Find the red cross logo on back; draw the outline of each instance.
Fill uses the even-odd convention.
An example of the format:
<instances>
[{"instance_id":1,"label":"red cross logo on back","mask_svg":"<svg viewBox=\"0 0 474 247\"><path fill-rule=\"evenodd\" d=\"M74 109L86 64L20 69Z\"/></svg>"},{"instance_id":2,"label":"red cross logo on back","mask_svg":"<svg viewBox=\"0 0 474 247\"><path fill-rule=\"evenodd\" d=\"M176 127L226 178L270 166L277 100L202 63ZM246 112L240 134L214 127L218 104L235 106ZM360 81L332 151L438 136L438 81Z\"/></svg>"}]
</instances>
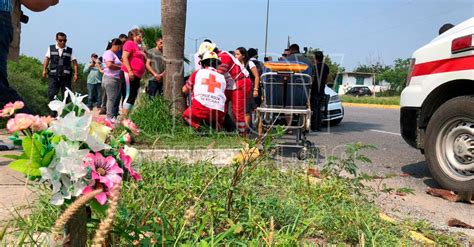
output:
<instances>
[{"instance_id":1,"label":"red cross logo on back","mask_svg":"<svg viewBox=\"0 0 474 247\"><path fill-rule=\"evenodd\" d=\"M216 76L212 74L211 73L209 79L203 79L202 81L202 85L207 85L208 87L208 91L209 93L213 93L215 92L215 88L221 88L221 83L217 81L216 80Z\"/></svg>"}]
</instances>

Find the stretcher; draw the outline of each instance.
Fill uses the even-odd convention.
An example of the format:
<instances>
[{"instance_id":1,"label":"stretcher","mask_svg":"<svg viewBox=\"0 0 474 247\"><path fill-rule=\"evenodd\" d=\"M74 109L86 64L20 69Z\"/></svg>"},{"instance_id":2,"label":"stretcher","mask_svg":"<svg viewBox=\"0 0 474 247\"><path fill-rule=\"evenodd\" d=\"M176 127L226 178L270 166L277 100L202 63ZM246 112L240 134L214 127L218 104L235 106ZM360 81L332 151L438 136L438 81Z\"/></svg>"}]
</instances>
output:
<instances>
[{"instance_id":1,"label":"stretcher","mask_svg":"<svg viewBox=\"0 0 474 247\"><path fill-rule=\"evenodd\" d=\"M298 159L303 160L307 158L313 144L306 138L306 134L309 132L311 119L310 94L312 79L310 75L301 72L307 69L308 65L296 62L269 62L264 64L266 70L261 76L261 82L263 85L263 101L261 106L256 109L259 136L269 132L269 130L283 125L288 130L287 133L292 133L295 137L294 142L288 143L278 143L277 146L282 147L300 148L296 155Z\"/></svg>"}]
</instances>

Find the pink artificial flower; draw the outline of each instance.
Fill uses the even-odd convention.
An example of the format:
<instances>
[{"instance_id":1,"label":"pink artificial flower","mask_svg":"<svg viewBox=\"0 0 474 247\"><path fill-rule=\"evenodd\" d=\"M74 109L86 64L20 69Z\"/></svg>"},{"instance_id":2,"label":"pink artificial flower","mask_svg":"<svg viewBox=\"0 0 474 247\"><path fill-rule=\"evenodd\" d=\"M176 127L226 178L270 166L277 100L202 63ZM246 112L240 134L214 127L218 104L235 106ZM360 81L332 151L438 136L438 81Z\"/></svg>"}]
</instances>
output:
<instances>
[{"instance_id":1,"label":"pink artificial flower","mask_svg":"<svg viewBox=\"0 0 474 247\"><path fill-rule=\"evenodd\" d=\"M126 144L131 143L132 139L131 135L128 133L126 133L120 137L119 141L124 144Z\"/></svg>"},{"instance_id":2,"label":"pink artificial flower","mask_svg":"<svg viewBox=\"0 0 474 247\"><path fill-rule=\"evenodd\" d=\"M108 127L112 129L113 130L115 126L113 125L115 124L113 124L111 119L105 117L95 116L93 120L98 123Z\"/></svg>"},{"instance_id":3,"label":"pink artificial flower","mask_svg":"<svg viewBox=\"0 0 474 247\"><path fill-rule=\"evenodd\" d=\"M24 107L24 103L21 101L16 101L13 103L11 102L6 104L2 110L0 110L0 117L9 117L13 115L15 111L16 110L21 109Z\"/></svg>"},{"instance_id":4,"label":"pink artificial flower","mask_svg":"<svg viewBox=\"0 0 474 247\"><path fill-rule=\"evenodd\" d=\"M131 165L132 161L132 159L129 155L125 154L124 150L123 149L119 149L119 156L122 161L124 166L127 170L130 175L131 176L137 181L141 180L141 175L140 177L139 173L134 170Z\"/></svg>"},{"instance_id":5,"label":"pink artificial flower","mask_svg":"<svg viewBox=\"0 0 474 247\"><path fill-rule=\"evenodd\" d=\"M31 129L34 131L39 131L46 130L49 126L50 122L51 124L52 119L50 116L46 117L41 116L35 116L35 120L33 124L31 125Z\"/></svg>"},{"instance_id":6,"label":"pink artificial flower","mask_svg":"<svg viewBox=\"0 0 474 247\"><path fill-rule=\"evenodd\" d=\"M103 205L107 202L108 192L105 192L105 189L104 191L95 196L95 198L99 203L99 204ZM95 190L94 186L87 186L83 189L82 194L85 195Z\"/></svg>"},{"instance_id":7,"label":"pink artificial flower","mask_svg":"<svg viewBox=\"0 0 474 247\"><path fill-rule=\"evenodd\" d=\"M135 136L137 136L139 135L139 131L135 123L134 124L131 120L127 119L124 119L122 122L122 124L127 130L132 132Z\"/></svg>"},{"instance_id":8,"label":"pink artificial flower","mask_svg":"<svg viewBox=\"0 0 474 247\"><path fill-rule=\"evenodd\" d=\"M115 158L111 156L105 157L99 152L94 153L96 154L92 153L87 154L83 161L83 165L91 170L91 175L92 179L104 185L107 189L111 189L114 185L120 183L122 179L121 174L123 174L123 170L119 166Z\"/></svg>"},{"instance_id":9,"label":"pink artificial flower","mask_svg":"<svg viewBox=\"0 0 474 247\"><path fill-rule=\"evenodd\" d=\"M19 113L20 114L16 114L14 118L10 119L7 123L7 128L10 133L12 133L23 130L27 129L34 123L36 119L35 116L29 114Z\"/></svg>"}]
</instances>

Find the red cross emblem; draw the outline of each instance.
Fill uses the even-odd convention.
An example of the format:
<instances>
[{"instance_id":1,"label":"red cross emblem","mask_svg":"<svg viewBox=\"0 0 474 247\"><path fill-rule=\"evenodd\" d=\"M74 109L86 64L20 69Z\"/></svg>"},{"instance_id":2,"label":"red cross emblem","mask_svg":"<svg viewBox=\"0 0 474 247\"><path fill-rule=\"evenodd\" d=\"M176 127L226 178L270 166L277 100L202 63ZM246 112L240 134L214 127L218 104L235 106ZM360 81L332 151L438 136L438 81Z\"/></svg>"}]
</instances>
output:
<instances>
[{"instance_id":1,"label":"red cross emblem","mask_svg":"<svg viewBox=\"0 0 474 247\"><path fill-rule=\"evenodd\" d=\"M212 74L211 73L209 79L203 79L202 81L202 85L207 85L208 87L208 91L209 93L213 93L215 92L215 88L221 88L221 83L217 81L216 80L216 76Z\"/></svg>"}]
</instances>

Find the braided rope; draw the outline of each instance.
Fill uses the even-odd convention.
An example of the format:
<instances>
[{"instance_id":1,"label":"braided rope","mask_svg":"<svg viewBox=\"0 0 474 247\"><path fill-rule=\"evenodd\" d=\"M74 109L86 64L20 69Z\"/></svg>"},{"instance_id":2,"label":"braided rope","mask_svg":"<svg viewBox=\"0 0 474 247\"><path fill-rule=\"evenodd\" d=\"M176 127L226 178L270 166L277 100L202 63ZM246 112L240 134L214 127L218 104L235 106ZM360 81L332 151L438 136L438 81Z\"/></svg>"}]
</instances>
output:
<instances>
[{"instance_id":1,"label":"braided rope","mask_svg":"<svg viewBox=\"0 0 474 247\"><path fill-rule=\"evenodd\" d=\"M103 190L102 189L98 189L80 197L71 204L56 221L54 226L52 230L52 236L54 241L58 241L63 238L61 233L64 228L66 224L78 210L97 195L103 192Z\"/></svg>"},{"instance_id":2,"label":"braided rope","mask_svg":"<svg viewBox=\"0 0 474 247\"><path fill-rule=\"evenodd\" d=\"M116 184L111 191L111 194L109 200L109 206L107 210L107 215L105 219L101 221L101 222L97 231L94 237L92 246L95 247L101 247L102 245L105 241L107 234L112 227L115 214L116 214L118 203L120 196L120 184Z\"/></svg>"}]
</instances>

